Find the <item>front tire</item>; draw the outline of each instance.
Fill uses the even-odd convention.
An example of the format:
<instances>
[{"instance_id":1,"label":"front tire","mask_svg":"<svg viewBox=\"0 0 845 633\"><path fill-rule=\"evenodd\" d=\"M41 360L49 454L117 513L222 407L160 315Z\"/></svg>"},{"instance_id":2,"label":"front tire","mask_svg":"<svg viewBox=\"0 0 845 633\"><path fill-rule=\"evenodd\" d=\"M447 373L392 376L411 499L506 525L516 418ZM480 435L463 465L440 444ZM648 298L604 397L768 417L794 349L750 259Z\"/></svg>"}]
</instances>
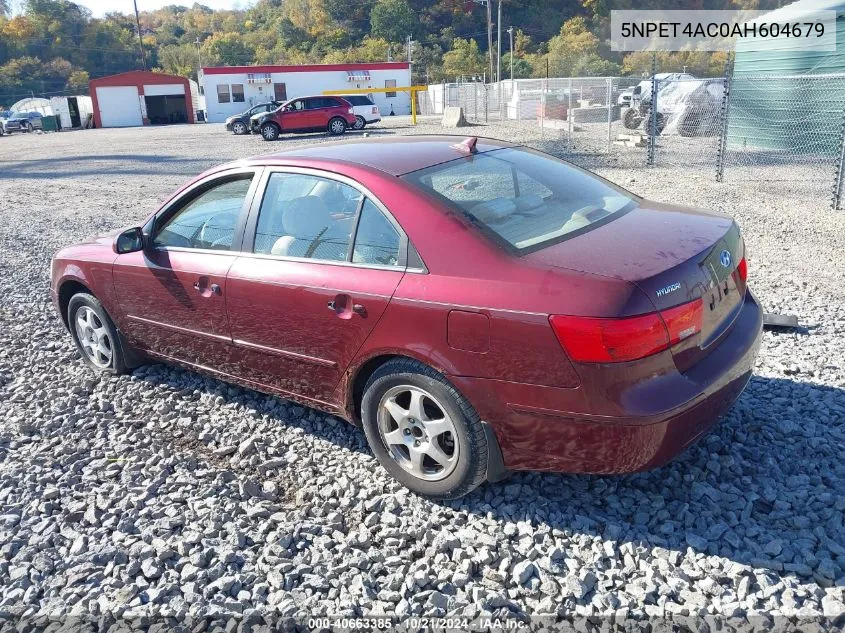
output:
<instances>
[{"instance_id":1,"label":"front tire","mask_svg":"<svg viewBox=\"0 0 845 633\"><path fill-rule=\"evenodd\" d=\"M358 115L356 115L356 121L353 127L354 130L358 131L363 130L366 125L366 121L362 116Z\"/></svg>"},{"instance_id":2,"label":"front tire","mask_svg":"<svg viewBox=\"0 0 845 633\"><path fill-rule=\"evenodd\" d=\"M68 302L68 323L71 336L85 363L92 369L98 372L118 375L128 372L126 359L117 330L108 314L96 297L87 293L76 293Z\"/></svg>"},{"instance_id":3,"label":"front tire","mask_svg":"<svg viewBox=\"0 0 845 633\"><path fill-rule=\"evenodd\" d=\"M241 121L236 121L232 126L232 130L235 135L243 135L247 133L247 126Z\"/></svg>"},{"instance_id":4,"label":"front tire","mask_svg":"<svg viewBox=\"0 0 845 633\"><path fill-rule=\"evenodd\" d=\"M278 139L280 134L280 129L278 125L274 123L265 123L261 128L260 132L262 136L265 141L274 141Z\"/></svg>"},{"instance_id":5,"label":"front tire","mask_svg":"<svg viewBox=\"0 0 845 633\"><path fill-rule=\"evenodd\" d=\"M327 130L330 135L341 135L345 133L347 128L347 123L343 118L339 117L334 117L328 122Z\"/></svg>"},{"instance_id":6,"label":"front tire","mask_svg":"<svg viewBox=\"0 0 845 633\"><path fill-rule=\"evenodd\" d=\"M485 481L489 447L483 425L477 413L467 400L440 374L427 366L409 359L396 359L387 362L374 372L366 384L361 408L363 427L369 444L379 462L393 477L415 493L439 500L456 499L469 493Z\"/></svg>"}]
</instances>

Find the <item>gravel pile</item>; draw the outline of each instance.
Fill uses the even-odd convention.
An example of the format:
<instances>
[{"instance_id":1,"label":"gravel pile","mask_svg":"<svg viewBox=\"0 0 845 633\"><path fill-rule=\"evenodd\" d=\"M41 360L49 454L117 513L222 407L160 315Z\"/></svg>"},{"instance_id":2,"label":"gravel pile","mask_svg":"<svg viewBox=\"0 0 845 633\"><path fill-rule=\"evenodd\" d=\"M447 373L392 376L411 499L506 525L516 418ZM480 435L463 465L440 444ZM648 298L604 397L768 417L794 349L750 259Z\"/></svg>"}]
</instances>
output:
<instances>
[{"instance_id":1,"label":"gravel pile","mask_svg":"<svg viewBox=\"0 0 845 633\"><path fill-rule=\"evenodd\" d=\"M330 416L179 369L154 364L117 379L98 378L84 367L48 301L49 258L58 247L141 218L186 178L216 163L325 137L304 137L269 145L256 138L233 138L216 125L3 137L0 141L0 571L0 620L38 614L176 618L265 613L287 616L391 614L403 619L416 615L483 616L517 614L752 617L757 614L841 618L845 612L845 216L794 195L788 177L765 183L713 183L711 172L602 168L600 173L647 197L727 211L738 218L749 250L750 283L768 310L797 314L808 333L766 333L755 378L717 430L670 465L656 471L624 477L519 474L454 503L436 504L411 495L378 468L361 432ZM472 131L555 148L556 141L528 126L486 126ZM398 117L370 134L409 133L406 122ZM416 131L441 132L438 126L423 124Z\"/></svg>"}]
</instances>

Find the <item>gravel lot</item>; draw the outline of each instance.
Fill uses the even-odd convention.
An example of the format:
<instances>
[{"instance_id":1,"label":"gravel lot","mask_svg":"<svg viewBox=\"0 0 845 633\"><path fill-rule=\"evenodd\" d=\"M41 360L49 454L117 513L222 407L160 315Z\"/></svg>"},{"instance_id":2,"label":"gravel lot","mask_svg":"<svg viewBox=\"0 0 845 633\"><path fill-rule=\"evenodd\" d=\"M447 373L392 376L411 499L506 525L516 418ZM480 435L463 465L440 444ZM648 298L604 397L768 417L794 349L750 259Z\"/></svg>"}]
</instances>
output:
<instances>
[{"instance_id":1,"label":"gravel lot","mask_svg":"<svg viewBox=\"0 0 845 633\"><path fill-rule=\"evenodd\" d=\"M755 377L733 410L711 435L662 470L622 477L519 474L455 503L436 504L407 493L378 467L361 432L330 416L178 369L153 364L118 379L102 379L85 369L48 300L49 257L64 244L141 219L183 181L215 163L325 138L301 137L269 145L256 138L232 137L217 124L164 128L88 131L0 138L0 511L0 619L39 615L151 616L198 617L220 614L459 616L524 614L691 616L724 615L740 618L767 615L845 617L845 212L831 212L826 199L807 200L786 167L766 182L713 183L711 171L603 168L600 173L649 198L723 210L738 218L749 250L750 282L767 310L797 314L808 333L766 333ZM472 131L561 150L548 131L541 140L536 127L490 125ZM441 131L431 123L412 130L398 117L370 134Z\"/></svg>"}]
</instances>

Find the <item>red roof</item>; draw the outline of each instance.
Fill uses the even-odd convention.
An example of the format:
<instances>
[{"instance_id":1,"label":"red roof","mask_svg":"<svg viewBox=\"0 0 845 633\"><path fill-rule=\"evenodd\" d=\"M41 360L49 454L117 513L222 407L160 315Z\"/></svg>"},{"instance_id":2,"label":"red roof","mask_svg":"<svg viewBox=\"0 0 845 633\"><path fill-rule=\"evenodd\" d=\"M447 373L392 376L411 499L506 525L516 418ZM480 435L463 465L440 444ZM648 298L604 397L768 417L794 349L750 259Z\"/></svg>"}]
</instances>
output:
<instances>
[{"instance_id":1,"label":"red roof","mask_svg":"<svg viewBox=\"0 0 845 633\"><path fill-rule=\"evenodd\" d=\"M407 62L376 62L370 63L326 64L294 65L270 65L246 66L203 67L203 74L267 73L317 72L326 71L346 71L369 70L407 70L411 65Z\"/></svg>"}]
</instances>

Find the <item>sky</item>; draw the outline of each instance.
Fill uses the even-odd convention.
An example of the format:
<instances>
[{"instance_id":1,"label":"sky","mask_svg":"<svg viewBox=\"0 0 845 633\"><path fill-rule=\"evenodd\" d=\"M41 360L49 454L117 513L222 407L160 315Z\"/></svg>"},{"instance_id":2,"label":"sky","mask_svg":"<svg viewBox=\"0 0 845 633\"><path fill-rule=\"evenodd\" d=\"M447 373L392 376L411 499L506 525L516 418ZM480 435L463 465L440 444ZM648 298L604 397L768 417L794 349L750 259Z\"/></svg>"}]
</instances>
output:
<instances>
[{"instance_id":1,"label":"sky","mask_svg":"<svg viewBox=\"0 0 845 633\"><path fill-rule=\"evenodd\" d=\"M117 11L129 14L134 14L133 0L72 0L77 4L90 8L95 17L102 17L106 12ZM192 6L195 0L137 0L139 11L153 10L170 5L177 5ZM213 9L245 8L251 4L250 0L202 0L200 3Z\"/></svg>"}]
</instances>

